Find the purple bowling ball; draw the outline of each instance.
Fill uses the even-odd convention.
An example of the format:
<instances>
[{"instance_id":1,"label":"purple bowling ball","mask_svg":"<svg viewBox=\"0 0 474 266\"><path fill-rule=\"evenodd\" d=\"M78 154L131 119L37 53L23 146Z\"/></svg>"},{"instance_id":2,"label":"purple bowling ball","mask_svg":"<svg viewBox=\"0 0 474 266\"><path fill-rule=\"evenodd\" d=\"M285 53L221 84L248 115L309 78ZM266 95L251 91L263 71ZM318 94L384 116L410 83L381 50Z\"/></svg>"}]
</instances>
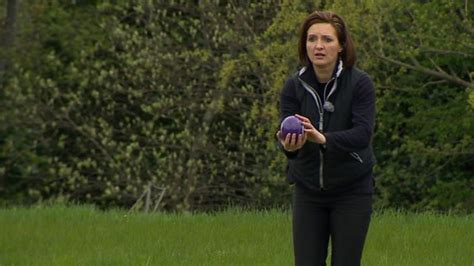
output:
<instances>
[{"instance_id":1,"label":"purple bowling ball","mask_svg":"<svg viewBox=\"0 0 474 266\"><path fill-rule=\"evenodd\" d=\"M303 134L304 130L304 126L298 118L294 116L287 116L282 122L280 128L280 137L281 139L285 139L287 135L287 134L291 134L295 133L299 135L299 134Z\"/></svg>"}]
</instances>

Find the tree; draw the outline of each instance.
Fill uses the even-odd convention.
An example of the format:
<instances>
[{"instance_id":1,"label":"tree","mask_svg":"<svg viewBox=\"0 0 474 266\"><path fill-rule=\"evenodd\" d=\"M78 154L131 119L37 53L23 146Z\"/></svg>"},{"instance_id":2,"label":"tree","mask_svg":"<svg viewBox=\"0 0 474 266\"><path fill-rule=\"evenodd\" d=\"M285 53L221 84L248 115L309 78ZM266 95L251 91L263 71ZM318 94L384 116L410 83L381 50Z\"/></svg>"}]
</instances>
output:
<instances>
[{"instance_id":1,"label":"tree","mask_svg":"<svg viewBox=\"0 0 474 266\"><path fill-rule=\"evenodd\" d=\"M8 0L6 4L7 4L6 9L6 16L4 26L0 35L0 49L2 52L0 55L0 76L4 72L6 67L8 63L8 56L7 58L8 51L12 46L14 42L16 31L16 23L18 10L20 1L18 0Z\"/></svg>"},{"instance_id":2,"label":"tree","mask_svg":"<svg viewBox=\"0 0 474 266\"><path fill-rule=\"evenodd\" d=\"M296 43L300 23L307 14L316 9L333 10L344 17L355 39L359 55L358 66L369 73L376 84L378 113L374 144L378 163L376 169L379 206L419 209L472 209L473 108L474 104L472 87L473 52L469 2L461 3L443 0L406 2L396 1L262 1L258 2L216 1L134 1L118 4L113 1L79 1L75 2L41 1L22 7L29 17L19 29L16 48L9 55L14 63L7 72L0 116L0 175L6 182L4 197L36 201L52 199L92 203L105 207L138 205L141 196L148 195L164 210L210 210L232 205L267 207L272 206L289 206L291 189L285 182L284 171L286 160L276 147L275 134L278 124L278 96L286 78L298 69Z\"/></svg>"},{"instance_id":3,"label":"tree","mask_svg":"<svg viewBox=\"0 0 474 266\"><path fill-rule=\"evenodd\" d=\"M472 13L472 8L468 8L468 2L438 1L418 1L407 3L398 1L384 2L375 1L361 5L340 3L336 7L349 21L357 37L359 51L361 51L359 64L373 76L376 82L378 118L375 145L379 162L377 168L380 205L419 209L424 208L442 209L463 208L472 209L473 198L469 190L473 189L472 171L474 119L473 112L466 100L473 86L472 77L474 50L472 43L472 25L469 21L469 17Z\"/></svg>"}]
</instances>

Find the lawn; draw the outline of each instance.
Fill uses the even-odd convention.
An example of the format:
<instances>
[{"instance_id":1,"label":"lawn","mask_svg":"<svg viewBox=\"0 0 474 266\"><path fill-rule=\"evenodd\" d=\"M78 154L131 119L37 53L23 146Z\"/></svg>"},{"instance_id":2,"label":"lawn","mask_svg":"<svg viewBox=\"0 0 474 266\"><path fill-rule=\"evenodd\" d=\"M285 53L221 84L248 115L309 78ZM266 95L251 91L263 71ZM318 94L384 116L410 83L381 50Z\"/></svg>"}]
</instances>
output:
<instances>
[{"instance_id":1,"label":"lawn","mask_svg":"<svg viewBox=\"0 0 474 266\"><path fill-rule=\"evenodd\" d=\"M31 208L18 208L0 209L0 265L261 265L292 265L291 217L289 212L276 210L264 211L245 211L233 209L213 214L129 213L117 210L104 212L88 206L40 206ZM387 211L374 214L368 237L362 265L459 265L474 266L474 215L457 216L428 213L409 213Z\"/></svg>"}]
</instances>

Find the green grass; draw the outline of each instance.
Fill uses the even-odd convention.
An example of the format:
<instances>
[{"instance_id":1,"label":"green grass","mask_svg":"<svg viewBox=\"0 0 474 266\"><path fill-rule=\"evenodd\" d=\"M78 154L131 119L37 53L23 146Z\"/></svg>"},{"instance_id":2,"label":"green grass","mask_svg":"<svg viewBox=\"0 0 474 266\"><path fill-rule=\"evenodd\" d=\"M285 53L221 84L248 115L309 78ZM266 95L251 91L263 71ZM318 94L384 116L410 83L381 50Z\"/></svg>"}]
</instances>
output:
<instances>
[{"instance_id":1,"label":"green grass","mask_svg":"<svg viewBox=\"0 0 474 266\"><path fill-rule=\"evenodd\" d=\"M256 212L231 210L215 214L130 214L120 211L101 212L90 207L77 207L55 206L47 207L0 209L0 265L259 265L292 265L291 218L289 213L275 210L266 212ZM385 212L374 215L368 237L364 254L363 265L474 265L474 215L465 216L441 215L425 213L415 214Z\"/></svg>"}]
</instances>

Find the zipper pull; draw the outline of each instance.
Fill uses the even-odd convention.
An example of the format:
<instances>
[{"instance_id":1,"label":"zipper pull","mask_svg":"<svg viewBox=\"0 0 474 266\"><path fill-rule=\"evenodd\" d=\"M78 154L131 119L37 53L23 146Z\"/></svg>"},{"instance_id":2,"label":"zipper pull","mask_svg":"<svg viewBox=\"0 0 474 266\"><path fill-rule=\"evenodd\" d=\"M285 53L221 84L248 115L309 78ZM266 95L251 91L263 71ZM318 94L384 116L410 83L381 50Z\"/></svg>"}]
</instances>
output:
<instances>
[{"instance_id":1,"label":"zipper pull","mask_svg":"<svg viewBox=\"0 0 474 266\"><path fill-rule=\"evenodd\" d=\"M320 116L319 125L318 125L320 133L324 132L323 131L323 122L324 120L323 115L325 115L321 112L320 111Z\"/></svg>"}]
</instances>

